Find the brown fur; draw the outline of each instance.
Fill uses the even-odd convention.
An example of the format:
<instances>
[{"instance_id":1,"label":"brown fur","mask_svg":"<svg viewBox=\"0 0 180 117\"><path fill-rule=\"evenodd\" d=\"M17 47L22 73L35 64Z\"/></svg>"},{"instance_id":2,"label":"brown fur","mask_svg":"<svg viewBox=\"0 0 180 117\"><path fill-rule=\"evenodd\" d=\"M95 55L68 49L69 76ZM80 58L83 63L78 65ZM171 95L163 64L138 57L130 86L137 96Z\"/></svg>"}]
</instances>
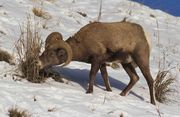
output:
<instances>
[{"instance_id":1,"label":"brown fur","mask_svg":"<svg viewBox=\"0 0 180 117\"><path fill-rule=\"evenodd\" d=\"M91 63L91 68L89 76L90 77L89 86L87 93L93 92L93 85L95 78L96 74L100 68L100 70L104 80L107 91L111 91L106 68L106 62L111 62L116 61L121 62L123 67L129 76L130 77L130 81L127 87L122 91L121 95L126 95L129 91L139 79L134 67L134 62L140 68L143 74L147 81L150 91L151 103L155 105L154 92L154 82L150 73L149 66L149 60L150 48L143 29L140 25L123 21L124 22L103 23L97 22L91 23L85 26L79 30L76 34L65 41L61 41L61 43L57 42L51 45L53 49L64 49L68 53L72 53L72 55L67 57L66 64L73 60L76 61ZM62 64L62 62L58 62L58 60L61 60L61 56L59 59L56 55L57 61L48 61L49 65ZM46 66L43 61L50 57L43 55L41 58L42 67ZM47 53L51 51L46 51L43 53ZM65 57L68 54L64 54Z\"/></svg>"}]
</instances>

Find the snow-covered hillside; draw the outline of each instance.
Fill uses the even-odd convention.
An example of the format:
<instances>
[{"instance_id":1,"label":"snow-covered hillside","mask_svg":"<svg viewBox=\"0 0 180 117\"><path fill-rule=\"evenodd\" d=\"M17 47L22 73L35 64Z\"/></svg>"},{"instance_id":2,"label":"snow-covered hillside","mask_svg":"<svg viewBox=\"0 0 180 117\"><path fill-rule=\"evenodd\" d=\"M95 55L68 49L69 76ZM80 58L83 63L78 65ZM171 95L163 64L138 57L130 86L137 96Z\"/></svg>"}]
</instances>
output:
<instances>
[{"instance_id":1,"label":"snow-covered hillside","mask_svg":"<svg viewBox=\"0 0 180 117\"><path fill-rule=\"evenodd\" d=\"M17 66L11 66L4 62L0 62L0 117L7 117L9 108L17 106L18 107L27 110L34 117L82 117L86 116L91 117L118 117L122 114L126 117L158 117L157 107L149 103L149 94L148 87L144 78L139 70L137 69L140 79L138 83L133 88L129 95L123 97L119 95L122 90L129 82L129 78L123 69L113 70L112 68L108 68L109 77L113 92L106 92L104 89L104 85L100 73L97 74L96 83L93 94L85 94L88 80L90 65L88 64L77 62L72 62L64 68L59 70L65 77L68 81L68 83L59 83L49 78L45 83L39 84L34 84L24 80L18 81L14 81L12 76ZM20 34L20 25L26 22L27 17L29 14L34 18L32 10L34 8L41 8L46 14L46 18L42 18L35 16L35 20L40 23L41 36L44 41L48 34L54 31L57 31L62 33L65 40L72 35L82 27L92 21L97 20L98 12L99 12L100 0L0 0L0 49L6 50L16 56L14 45L18 39ZM122 21L126 16L128 21L141 24L147 32L151 33L152 43L152 48L150 62L151 60L151 72L154 78L158 71L159 54L160 56L160 60L163 60L164 54L166 59L165 63L166 69L174 67L172 70L173 75L176 76L176 80L174 88L180 93L180 38L179 34L180 30L180 18L174 17L158 10L154 10L136 3L126 0L103 0L102 11L102 15L100 21L107 22ZM180 117L180 94L176 93L171 98L176 101L168 104L158 104L158 107L163 117ZM84 18L79 12L87 15ZM158 35L159 37L159 45L158 42ZM51 112L48 111L50 108Z\"/></svg>"}]
</instances>

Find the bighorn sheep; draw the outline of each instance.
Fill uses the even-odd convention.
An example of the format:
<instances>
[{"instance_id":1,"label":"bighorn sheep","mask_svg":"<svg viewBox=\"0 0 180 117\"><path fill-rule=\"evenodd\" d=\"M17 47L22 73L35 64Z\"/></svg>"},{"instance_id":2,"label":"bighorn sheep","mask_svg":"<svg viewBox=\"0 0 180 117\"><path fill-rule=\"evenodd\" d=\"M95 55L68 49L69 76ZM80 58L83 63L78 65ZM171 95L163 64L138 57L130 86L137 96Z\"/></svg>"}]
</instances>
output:
<instances>
[{"instance_id":1,"label":"bighorn sheep","mask_svg":"<svg viewBox=\"0 0 180 117\"><path fill-rule=\"evenodd\" d=\"M64 42L60 33L56 32L52 33L47 37L46 42L45 50L40 57L41 69L51 65L58 65L63 63L64 66L68 64L72 61L79 61L89 63L91 64L91 68L89 76L90 80L89 81L89 85L87 93L93 93L93 85L97 71L100 69L107 91L111 91L106 66L106 62L111 62L116 61L120 62L130 78L130 82L127 86L121 93L122 96L126 95L131 88L135 85L139 78L135 70L134 63L139 67L145 78L149 87L151 103L155 105L154 90L154 81L150 73L149 62L150 50L150 46L145 33L140 25L133 23L122 21L123 22L104 23L96 22L88 24L82 28L73 36L69 38Z\"/></svg>"}]
</instances>

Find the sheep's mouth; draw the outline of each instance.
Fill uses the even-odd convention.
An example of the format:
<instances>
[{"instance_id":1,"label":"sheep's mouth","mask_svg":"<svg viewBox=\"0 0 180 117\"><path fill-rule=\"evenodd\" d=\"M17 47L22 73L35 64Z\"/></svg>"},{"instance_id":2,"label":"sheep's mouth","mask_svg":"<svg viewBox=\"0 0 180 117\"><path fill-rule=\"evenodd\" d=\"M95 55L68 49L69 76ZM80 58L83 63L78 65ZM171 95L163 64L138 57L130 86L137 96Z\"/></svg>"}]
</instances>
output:
<instances>
[{"instance_id":1,"label":"sheep's mouth","mask_svg":"<svg viewBox=\"0 0 180 117\"><path fill-rule=\"evenodd\" d=\"M56 66L49 66L44 68L40 70L39 71L39 75L47 78L48 77L52 77L53 79L58 77L59 79L61 76L61 74L55 70L56 68ZM57 80L56 78L55 80Z\"/></svg>"},{"instance_id":2,"label":"sheep's mouth","mask_svg":"<svg viewBox=\"0 0 180 117\"><path fill-rule=\"evenodd\" d=\"M65 63L63 63L59 65L55 64L53 64L47 65L39 69L41 70L38 70L42 72L43 71L49 71L50 69L54 69L52 68L56 66L60 67L64 67Z\"/></svg>"},{"instance_id":3,"label":"sheep's mouth","mask_svg":"<svg viewBox=\"0 0 180 117\"><path fill-rule=\"evenodd\" d=\"M49 65L45 67L40 69L39 71L39 75L42 76L47 76L49 70L52 69L52 65Z\"/></svg>"}]
</instances>

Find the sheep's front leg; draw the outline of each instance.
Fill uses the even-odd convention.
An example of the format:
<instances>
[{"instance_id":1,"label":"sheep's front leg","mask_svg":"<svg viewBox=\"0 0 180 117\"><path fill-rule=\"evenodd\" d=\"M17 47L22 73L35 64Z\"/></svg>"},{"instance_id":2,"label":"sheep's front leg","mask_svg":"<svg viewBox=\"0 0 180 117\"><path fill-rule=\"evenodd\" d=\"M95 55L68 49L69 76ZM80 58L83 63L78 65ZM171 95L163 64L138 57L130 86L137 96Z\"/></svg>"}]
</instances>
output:
<instances>
[{"instance_id":1,"label":"sheep's front leg","mask_svg":"<svg viewBox=\"0 0 180 117\"><path fill-rule=\"evenodd\" d=\"M107 91L112 91L112 89L111 89L108 77L107 69L106 68L106 64L105 63L101 65L100 68L101 74L103 78L105 86Z\"/></svg>"},{"instance_id":2,"label":"sheep's front leg","mask_svg":"<svg viewBox=\"0 0 180 117\"><path fill-rule=\"evenodd\" d=\"M100 64L98 62L94 61L92 61L91 68L89 76L89 85L88 89L86 93L92 93L93 91L93 86L96 75L100 67Z\"/></svg>"}]
</instances>

